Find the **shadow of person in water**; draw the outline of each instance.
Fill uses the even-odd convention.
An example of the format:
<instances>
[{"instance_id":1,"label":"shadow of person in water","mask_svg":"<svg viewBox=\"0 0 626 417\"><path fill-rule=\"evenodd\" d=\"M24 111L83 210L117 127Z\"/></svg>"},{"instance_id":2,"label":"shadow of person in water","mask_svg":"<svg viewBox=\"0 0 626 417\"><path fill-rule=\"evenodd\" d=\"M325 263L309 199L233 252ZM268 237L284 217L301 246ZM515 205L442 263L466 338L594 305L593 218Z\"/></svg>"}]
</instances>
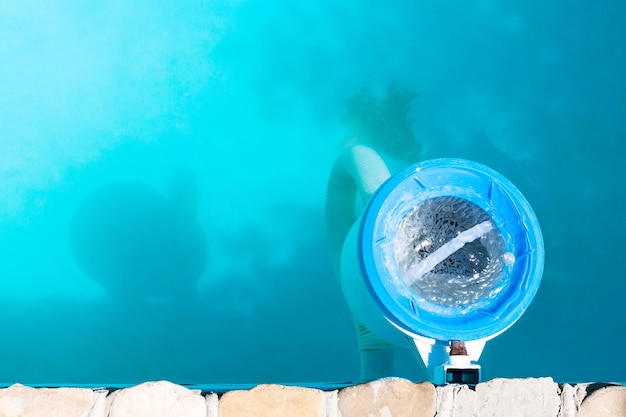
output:
<instances>
[{"instance_id":1,"label":"shadow of person in water","mask_svg":"<svg viewBox=\"0 0 626 417\"><path fill-rule=\"evenodd\" d=\"M195 176L189 169L177 169L170 177L168 195L164 195L148 184L132 181L122 181L109 184L93 191L78 205L71 221L69 234L71 250L75 261L85 275L105 288L114 299L126 303L178 304L195 298L197 282L203 272L207 259L207 244L206 237L197 218L197 184Z\"/></svg>"}]
</instances>

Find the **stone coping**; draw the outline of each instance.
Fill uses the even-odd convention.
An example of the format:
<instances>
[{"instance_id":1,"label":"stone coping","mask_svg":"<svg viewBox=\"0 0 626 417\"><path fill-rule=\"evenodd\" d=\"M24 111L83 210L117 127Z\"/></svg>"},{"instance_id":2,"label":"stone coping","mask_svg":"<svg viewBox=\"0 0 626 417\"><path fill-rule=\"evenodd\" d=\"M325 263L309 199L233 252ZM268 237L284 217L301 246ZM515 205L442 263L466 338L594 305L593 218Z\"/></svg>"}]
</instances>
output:
<instances>
[{"instance_id":1,"label":"stone coping","mask_svg":"<svg viewBox=\"0 0 626 417\"><path fill-rule=\"evenodd\" d=\"M324 389L273 384L263 384L244 389L226 390L220 393L192 389L166 381L154 381L117 389L71 388L67 387L37 388L16 384L0 389L0 417L192 417L447 417L492 417L496 416L569 417L626 417L626 386L615 383L557 384L551 378L495 379L471 387L464 385L451 385L436 387L427 382L416 383L400 378L385 378L363 384Z\"/></svg>"}]
</instances>

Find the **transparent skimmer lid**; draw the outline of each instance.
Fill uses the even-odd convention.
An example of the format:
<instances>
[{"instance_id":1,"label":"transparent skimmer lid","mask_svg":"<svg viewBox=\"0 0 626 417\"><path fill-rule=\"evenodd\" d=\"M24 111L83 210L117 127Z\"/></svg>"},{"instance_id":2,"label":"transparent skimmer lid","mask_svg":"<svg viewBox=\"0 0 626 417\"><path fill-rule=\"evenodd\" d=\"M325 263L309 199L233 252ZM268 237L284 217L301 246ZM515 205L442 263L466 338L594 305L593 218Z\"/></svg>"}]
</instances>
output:
<instances>
[{"instance_id":1,"label":"transparent skimmer lid","mask_svg":"<svg viewBox=\"0 0 626 417\"><path fill-rule=\"evenodd\" d=\"M405 332L442 340L472 340L494 336L514 323L528 306L537 291L543 267L543 243L537 219L526 199L508 180L489 168L470 161L454 159L440 159L417 164L393 177L378 190L366 210L361 223L360 256L362 270L369 292L390 321Z\"/></svg>"}]
</instances>

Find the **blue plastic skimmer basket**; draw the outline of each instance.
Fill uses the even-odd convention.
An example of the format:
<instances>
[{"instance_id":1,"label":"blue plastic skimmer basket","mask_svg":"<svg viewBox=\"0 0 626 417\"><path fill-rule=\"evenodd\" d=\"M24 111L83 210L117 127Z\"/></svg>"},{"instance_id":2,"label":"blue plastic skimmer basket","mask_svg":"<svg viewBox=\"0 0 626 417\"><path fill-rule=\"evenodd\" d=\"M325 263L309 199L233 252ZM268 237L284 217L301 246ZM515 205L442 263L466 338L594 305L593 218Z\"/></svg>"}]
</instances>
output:
<instances>
[{"instance_id":1,"label":"blue plastic skimmer basket","mask_svg":"<svg viewBox=\"0 0 626 417\"><path fill-rule=\"evenodd\" d=\"M524 312L532 300L540 284L544 260L544 246L538 221L529 203L513 184L492 169L471 161L456 159L436 159L414 165L393 176L378 189L366 209L360 225L358 255L365 286L388 320L405 333L441 340L473 340L493 337L510 327Z\"/></svg>"}]
</instances>

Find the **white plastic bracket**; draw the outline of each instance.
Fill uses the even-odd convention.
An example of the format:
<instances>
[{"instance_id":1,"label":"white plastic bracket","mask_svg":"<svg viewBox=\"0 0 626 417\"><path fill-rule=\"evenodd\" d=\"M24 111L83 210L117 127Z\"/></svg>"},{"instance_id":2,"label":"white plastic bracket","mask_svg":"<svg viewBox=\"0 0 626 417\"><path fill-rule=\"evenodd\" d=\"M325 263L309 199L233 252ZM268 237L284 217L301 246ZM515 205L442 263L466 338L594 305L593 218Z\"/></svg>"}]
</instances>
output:
<instances>
[{"instance_id":1,"label":"white plastic bracket","mask_svg":"<svg viewBox=\"0 0 626 417\"><path fill-rule=\"evenodd\" d=\"M451 362L451 358L449 353L450 345L450 341L442 341L419 336L412 336L407 338L413 350L420 358L427 371L430 376L432 382L436 385L442 385L447 383L446 371L451 367L457 366L458 361ZM480 367L477 363L483 351L485 344L488 339L480 339L471 341L464 342L467 352L468 363L460 368L477 370L480 373Z\"/></svg>"}]
</instances>

